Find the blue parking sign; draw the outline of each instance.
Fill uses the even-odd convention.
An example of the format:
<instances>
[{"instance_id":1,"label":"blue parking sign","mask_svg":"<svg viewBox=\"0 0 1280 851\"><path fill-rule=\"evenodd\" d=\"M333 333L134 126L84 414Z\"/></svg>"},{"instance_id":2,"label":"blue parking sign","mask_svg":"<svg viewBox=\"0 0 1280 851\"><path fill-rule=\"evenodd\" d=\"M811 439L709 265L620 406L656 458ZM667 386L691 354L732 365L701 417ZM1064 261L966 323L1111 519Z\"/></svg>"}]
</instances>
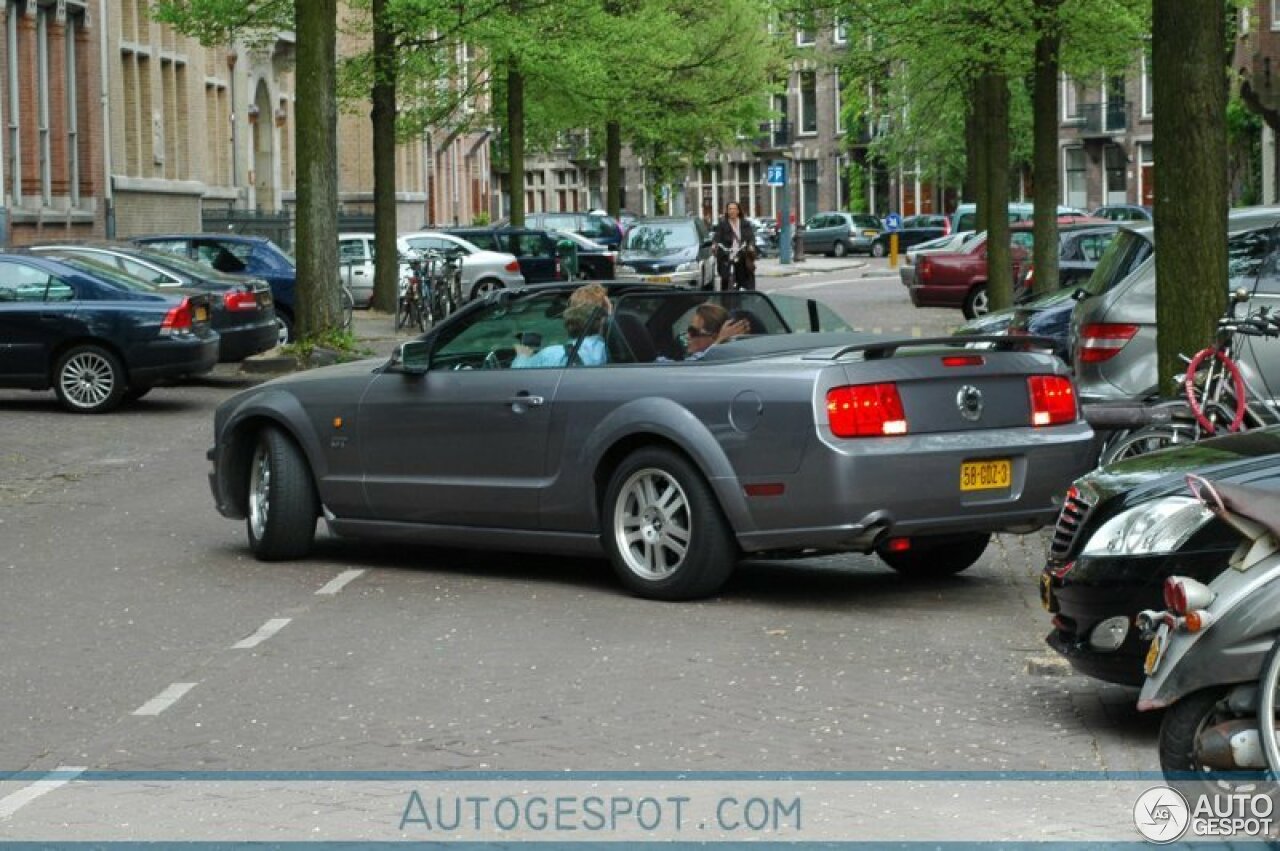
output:
<instances>
[{"instance_id":1,"label":"blue parking sign","mask_svg":"<svg viewBox=\"0 0 1280 851\"><path fill-rule=\"evenodd\" d=\"M899 214L895 213L888 213L884 219L884 225L887 231L897 231L901 229L901 219Z\"/></svg>"},{"instance_id":2,"label":"blue parking sign","mask_svg":"<svg viewBox=\"0 0 1280 851\"><path fill-rule=\"evenodd\" d=\"M786 165L785 161L773 161L768 164L766 171L766 185L773 187L780 187L786 185Z\"/></svg>"}]
</instances>

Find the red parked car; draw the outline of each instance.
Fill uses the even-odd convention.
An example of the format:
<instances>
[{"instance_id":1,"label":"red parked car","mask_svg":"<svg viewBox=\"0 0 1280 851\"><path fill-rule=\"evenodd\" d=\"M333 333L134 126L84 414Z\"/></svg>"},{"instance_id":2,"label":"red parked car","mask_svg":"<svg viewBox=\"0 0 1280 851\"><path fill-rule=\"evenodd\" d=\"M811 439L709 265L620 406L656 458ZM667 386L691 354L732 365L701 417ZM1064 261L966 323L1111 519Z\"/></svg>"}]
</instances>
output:
<instances>
[{"instance_id":1,"label":"red parked car","mask_svg":"<svg viewBox=\"0 0 1280 851\"><path fill-rule=\"evenodd\" d=\"M957 252L923 254L917 259L914 279L908 286L912 303L918 307L948 307L961 309L968 320L988 312L987 278L987 239L985 234L969 242ZM1031 258L1033 241L1031 222L1012 224L1010 234L1013 280L1018 282ZM1060 226L1091 224L1106 225L1107 221L1065 214L1057 219Z\"/></svg>"}]
</instances>

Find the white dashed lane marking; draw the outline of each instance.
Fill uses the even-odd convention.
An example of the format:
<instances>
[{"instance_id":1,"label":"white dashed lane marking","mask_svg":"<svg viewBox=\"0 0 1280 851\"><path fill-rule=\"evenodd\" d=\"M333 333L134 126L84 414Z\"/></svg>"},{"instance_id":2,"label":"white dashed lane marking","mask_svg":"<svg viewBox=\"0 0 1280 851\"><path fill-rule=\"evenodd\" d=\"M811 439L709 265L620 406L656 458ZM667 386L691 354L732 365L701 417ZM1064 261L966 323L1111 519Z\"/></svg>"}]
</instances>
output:
<instances>
[{"instance_id":1,"label":"white dashed lane marking","mask_svg":"<svg viewBox=\"0 0 1280 851\"><path fill-rule=\"evenodd\" d=\"M342 572L315 592L316 595L336 595L349 583L362 575L365 571L361 569L353 569Z\"/></svg>"},{"instance_id":2,"label":"white dashed lane marking","mask_svg":"<svg viewBox=\"0 0 1280 851\"><path fill-rule=\"evenodd\" d=\"M269 620L253 634L232 645L232 649L250 649L262 643L273 636L286 626L292 620L289 618L277 618Z\"/></svg>"},{"instance_id":3,"label":"white dashed lane marking","mask_svg":"<svg viewBox=\"0 0 1280 851\"><path fill-rule=\"evenodd\" d=\"M196 683L173 683L158 695L145 703L131 714L138 716L153 716L158 715L170 707L198 684Z\"/></svg>"},{"instance_id":4,"label":"white dashed lane marking","mask_svg":"<svg viewBox=\"0 0 1280 851\"><path fill-rule=\"evenodd\" d=\"M70 782L77 776L85 771L85 767L61 766L31 785L18 790L0 799L0 821L9 819L22 807L42 796Z\"/></svg>"}]
</instances>

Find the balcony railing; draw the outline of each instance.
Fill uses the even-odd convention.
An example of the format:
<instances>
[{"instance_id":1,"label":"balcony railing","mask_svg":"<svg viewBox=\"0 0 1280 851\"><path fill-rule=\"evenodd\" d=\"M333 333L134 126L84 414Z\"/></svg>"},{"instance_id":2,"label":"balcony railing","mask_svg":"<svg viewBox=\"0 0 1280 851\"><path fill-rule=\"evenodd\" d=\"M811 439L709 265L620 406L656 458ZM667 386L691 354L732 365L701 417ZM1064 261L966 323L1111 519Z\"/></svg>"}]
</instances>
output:
<instances>
[{"instance_id":1,"label":"balcony railing","mask_svg":"<svg viewBox=\"0 0 1280 851\"><path fill-rule=\"evenodd\" d=\"M1128 101L1109 101L1105 103L1088 103L1080 104L1078 112L1081 119L1081 128L1083 135L1106 135L1122 132L1127 128Z\"/></svg>"},{"instance_id":2,"label":"balcony railing","mask_svg":"<svg viewBox=\"0 0 1280 851\"><path fill-rule=\"evenodd\" d=\"M759 134L756 139L756 146L761 149L770 150L789 148L792 142L792 125L786 119L762 123L759 128Z\"/></svg>"}]
</instances>

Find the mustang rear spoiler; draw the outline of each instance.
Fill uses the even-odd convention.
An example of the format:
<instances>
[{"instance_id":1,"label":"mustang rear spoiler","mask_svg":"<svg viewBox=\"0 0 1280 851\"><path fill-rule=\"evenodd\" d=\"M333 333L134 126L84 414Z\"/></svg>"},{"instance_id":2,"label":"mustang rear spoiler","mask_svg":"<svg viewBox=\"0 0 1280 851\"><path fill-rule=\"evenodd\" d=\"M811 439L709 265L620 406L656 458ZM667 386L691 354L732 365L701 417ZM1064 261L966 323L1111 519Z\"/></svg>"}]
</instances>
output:
<instances>
[{"instance_id":1,"label":"mustang rear spoiler","mask_svg":"<svg viewBox=\"0 0 1280 851\"><path fill-rule=\"evenodd\" d=\"M807 360L837 360L849 354L862 353L867 360L881 359L893 356L900 348L940 347L957 347L970 348L973 343L982 344L982 350L1007 351L1043 350L1051 351L1056 343L1052 338L1037 336L974 335L880 341L853 344L833 349L811 352L803 357Z\"/></svg>"}]
</instances>

